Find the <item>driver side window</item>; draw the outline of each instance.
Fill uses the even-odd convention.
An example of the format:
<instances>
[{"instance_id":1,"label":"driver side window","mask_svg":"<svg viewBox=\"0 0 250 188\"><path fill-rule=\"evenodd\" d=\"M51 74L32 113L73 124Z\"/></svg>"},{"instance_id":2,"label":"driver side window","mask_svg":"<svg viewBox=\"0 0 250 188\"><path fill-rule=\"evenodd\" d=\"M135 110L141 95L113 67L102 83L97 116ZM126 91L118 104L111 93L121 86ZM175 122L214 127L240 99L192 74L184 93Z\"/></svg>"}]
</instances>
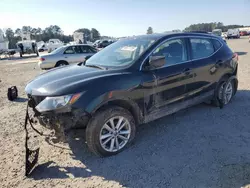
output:
<instances>
[{"instance_id":1,"label":"driver side window","mask_svg":"<svg viewBox=\"0 0 250 188\"><path fill-rule=\"evenodd\" d=\"M167 41L161 45L153 52L151 56L165 56L166 64L165 66L175 65L176 64L187 61L187 51L185 45L185 39L174 39Z\"/></svg>"}]
</instances>

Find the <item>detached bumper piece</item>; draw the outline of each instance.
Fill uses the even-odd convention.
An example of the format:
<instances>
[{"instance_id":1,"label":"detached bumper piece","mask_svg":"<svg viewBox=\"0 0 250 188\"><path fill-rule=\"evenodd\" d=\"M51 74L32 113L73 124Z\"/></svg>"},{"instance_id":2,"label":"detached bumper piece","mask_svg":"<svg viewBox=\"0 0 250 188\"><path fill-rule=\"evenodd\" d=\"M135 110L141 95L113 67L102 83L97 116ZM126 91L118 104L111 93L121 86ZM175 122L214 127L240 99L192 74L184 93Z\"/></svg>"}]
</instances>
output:
<instances>
[{"instance_id":1,"label":"detached bumper piece","mask_svg":"<svg viewBox=\"0 0 250 188\"><path fill-rule=\"evenodd\" d=\"M11 86L13 87L8 88L8 90L7 94L8 100L12 101L18 97L18 91L16 86Z\"/></svg>"},{"instance_id":2,"label":"detached bumper piece","mask_svg":"<svg viewBox=\"0 0 250 188\"><path fill-rule=\"evenodd\" d=\"M28 124L30 125L31 129L35 131L37 133L42 136L44 134L35 129L29 116L28 110L28 106L27 104L26 113L25 122L24 126L25 130L25 151L26 149L25 155L26 153L25 160L25 176L28 176L34 168L36 165L38 161L40 147L36 148L38 149L33 149L33 150L29 148L28 143L30 136L29 138Z\"/></svg>"}]
</instances>

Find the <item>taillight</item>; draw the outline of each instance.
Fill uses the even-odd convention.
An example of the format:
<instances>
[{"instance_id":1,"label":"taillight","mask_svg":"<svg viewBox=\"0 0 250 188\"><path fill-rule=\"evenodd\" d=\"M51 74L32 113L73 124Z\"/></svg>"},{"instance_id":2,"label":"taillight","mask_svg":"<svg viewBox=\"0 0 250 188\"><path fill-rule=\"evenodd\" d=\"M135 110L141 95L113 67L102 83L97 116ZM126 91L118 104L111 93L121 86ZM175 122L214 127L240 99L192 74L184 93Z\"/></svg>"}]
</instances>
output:
<instances>
[{"instance_id":1,"label":"taillight","mask_svg":"<svg viewBox=\"0 0 250 188\"><path fill-rule=\"evenodd\" d=\"M238 62L238 55L239 54L235 53L233 54L233 58L235 58Z\"/></svg>"},{"instance_id":2,"label":"taillight","mask_svg":"<svg viewBox=\"0 0 250 188\"><path fill-rule=\"evenodd\" d=\"M45 61L45 58L40 58L40 61Z\"/></svg>"}]
</instances>

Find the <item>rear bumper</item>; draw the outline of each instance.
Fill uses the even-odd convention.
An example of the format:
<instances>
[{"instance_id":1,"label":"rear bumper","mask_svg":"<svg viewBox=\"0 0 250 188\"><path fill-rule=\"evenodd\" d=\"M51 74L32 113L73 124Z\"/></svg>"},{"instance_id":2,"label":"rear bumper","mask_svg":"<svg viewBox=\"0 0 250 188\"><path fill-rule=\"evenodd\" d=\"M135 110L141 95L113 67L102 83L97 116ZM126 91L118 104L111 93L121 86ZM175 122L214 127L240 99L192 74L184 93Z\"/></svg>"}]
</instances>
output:
<instances>
[{"instance_id":1,"label":"rear bumper","mask_svg":"<svg viewBox=\"0 0 250 188\"><path fill-rule=\"evenodd\" d=\"M48 62L44 61L40 61L39 60L38 65L41 69L47 69L54 68L56 63Z\"/></svg>"}]
</instances>

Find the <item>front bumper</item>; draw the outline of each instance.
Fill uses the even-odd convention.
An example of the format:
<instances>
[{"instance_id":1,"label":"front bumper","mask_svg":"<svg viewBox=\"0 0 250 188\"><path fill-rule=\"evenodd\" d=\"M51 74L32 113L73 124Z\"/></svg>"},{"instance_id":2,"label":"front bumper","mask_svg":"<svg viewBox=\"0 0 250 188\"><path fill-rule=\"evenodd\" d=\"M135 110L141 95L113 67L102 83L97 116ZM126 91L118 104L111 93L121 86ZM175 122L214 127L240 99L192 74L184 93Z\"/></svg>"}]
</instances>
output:
<instances>
[{"instance_id":1,"label":"front bumper","mask_svg":"<svg viewBox=\"0 0 250 188\"><path fill-rule=\"evenodd\" d=\"M43 100L47 97L43 96L30 96L29 94L28 98L29 96L28 106L33 109L34 115L33 113L33 117L38 119L41 125L59 132L61 133L62 131L64 132L72 128L79 127L85 127L87 124L90 117L88 113L81 109L72 107L73 106L66 106L63 108L58 109L41 113L41 112L37 111L35 107ZM58 126L59 126L61 130L58 130Z\"/></svg>"},{"instance_id":2,"label":"front bumper","mask_svg":"<svg viewBox=\"0 0 250 188\"><path fill-rule=\"evenodd\" d=\"M71 109L71 111L65 112L60 112L54 111L43 113L38 112L35 108L38 103L42 101L46 97L41 97L28 95L29 100L28 101L26 112L25 122L24 126L25 130L25 152L26 150L25 157L25 176L28 176L36 166L38 162L40 147L35 144L39 139L36 135L44 136L48 138L53 136L53 141L59 142L62 141L64 142L66 139L66 132L70 129L78 126L78 125L82 127L88 123L89 119L89 115L81 109ZM38 119L40 124L45 127L54 130L54 135L46 135L42 132L37 130L32 124L37 122L36 119ZM31 110L28 109L32 108L33 112L30 113ZM31 128L28 128L28 124L29 126Z\"/></svg>"}]
</instances>

